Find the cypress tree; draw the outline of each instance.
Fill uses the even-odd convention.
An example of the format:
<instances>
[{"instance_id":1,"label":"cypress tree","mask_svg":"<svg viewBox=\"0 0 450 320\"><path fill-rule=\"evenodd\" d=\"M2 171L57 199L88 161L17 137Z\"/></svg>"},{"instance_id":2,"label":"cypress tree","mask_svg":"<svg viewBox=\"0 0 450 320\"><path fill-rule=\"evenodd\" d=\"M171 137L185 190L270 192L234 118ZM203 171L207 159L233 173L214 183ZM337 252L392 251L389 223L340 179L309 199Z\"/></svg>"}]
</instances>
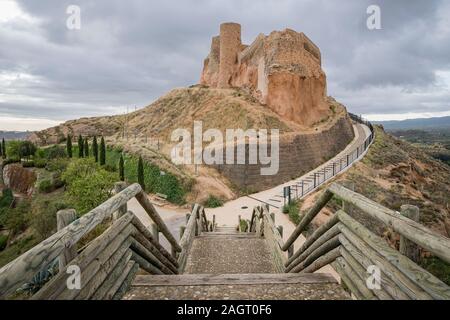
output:
<instances>
[{"instance_id":1,"label":"cypress tree","mask_svg":"<svg viewBox=\"0 0 450 320\"><path fill-rule=\"evenodd\" d=\"M85 138L84 143L84 153L86 158L90 157L89 156L89 147L88 138Z\"/></svg>"},{"instance_id":2,"label":"cypress tree","mask_svg":"<svg viewBox=\"0 0 450 320\"><path fill-rule=\"evenodd\" d=\"M143 160L141 156L139 157L138 166L138 173L137 171L138 178L138 182L141 186L144 191L145 189L144 172Z\"/></svg>"},{"instance_id":3,"label":"cypress tree","mask_svg":"<svg viewBox=\"0 0 450 320\"><path fill-rule=\"evenodd\" d=\"M71 158L73 157L72 144L72 139L70 135L70 133L67 137L67 145L66 143L68 157Z\"/></svg>"},{"instance_id":4,"label":"cypress tree","mask_svg":"<svg viewBox=\"0 0 450 320\"><path fill-rule=\"evenodd\" d=\"M100 165L105 165L106 161L106 147L104 138L102 136L100 146Z\"/></svg>"},{"instance_id":5,"label":"cypress tree","mask_svg":"<svg viewBox=\"0 0 450 320\"><path fill-rule=\"evenodd\" d=\"M97 138L98 137L94 136L92 147L93 151L93 155L95 159L95 162L98 162L99 160L99 152L98 147Z\"/></svg>"},{"instance_id":6,"label":"cypress tree","mask_svg":"<svg viewBox=\"0 0 450 320\"><path fill-rule=\"evenodd\" d=\"M123 155L121 155L119 161L119 171L120 181L125 181L124 164L124 160Z\"/></svg>"},{"instance_id":7,"label":"cypress tree","mask_svg":"<svg viewBox=\"0 0 450 320\"><path fill-rule=\"evenodd\" d=\"M7 158L6 143L4 138L2 138L2 153L3 159L6 159Z\"/></svg>"},{"instance_id":8,"label":"cypress tree","mask_svg":"<svg viewBox=\"0 0 450 320\"><path fill-rule=\"evenodd\" d=\"M81 135L81 133L78 138L78 156L79 158L83 158L84 156L84 146L83 139Z\"/></svg>"}]
</instances>

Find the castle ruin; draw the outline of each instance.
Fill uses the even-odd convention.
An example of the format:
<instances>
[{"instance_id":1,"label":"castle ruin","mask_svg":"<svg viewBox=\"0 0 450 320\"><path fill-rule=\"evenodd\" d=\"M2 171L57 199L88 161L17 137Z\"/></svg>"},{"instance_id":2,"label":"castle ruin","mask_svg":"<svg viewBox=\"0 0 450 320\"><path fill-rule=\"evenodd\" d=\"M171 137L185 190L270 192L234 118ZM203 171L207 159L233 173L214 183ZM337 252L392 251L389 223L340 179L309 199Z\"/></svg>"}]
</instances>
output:
<instances>
[{"instance_id":1,"label":"castle ruin","mask_svg":"<svg viewBox=\"0 0 450 320\"><path fill-rule=\"evenodd\" d=\"M220 35L212 38L211 50L205 61L200 83L210 87L223 89L237 87L247 90L261 103L265 105L284 118L309 127L326 117L329 109L326 99L326 76L321 67L321 53L318 47L304 34L288 29L281 31L274 31L267 36L260 34L251 45L244 45L241 41L241 26L236 23L223 23L220 27Z\"/></svg>"}]
</instances>

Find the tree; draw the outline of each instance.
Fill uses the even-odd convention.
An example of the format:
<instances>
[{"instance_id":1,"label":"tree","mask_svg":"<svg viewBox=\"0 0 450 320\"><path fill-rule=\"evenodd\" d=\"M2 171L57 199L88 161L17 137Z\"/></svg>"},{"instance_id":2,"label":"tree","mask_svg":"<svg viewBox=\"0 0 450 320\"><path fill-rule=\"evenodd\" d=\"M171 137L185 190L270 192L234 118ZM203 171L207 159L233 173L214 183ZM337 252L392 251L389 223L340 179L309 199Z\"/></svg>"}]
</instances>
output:
<instances>
[{"instance_id":1,"label":"tree","mask_svg":"<svg viewBox=\"0 0 450 320\"><path fill-rule=\"evenodd\" d=\"M141 186L144 191L145 189L144 171L144 168L142 156L139 157L138 166L138 170L137 174L138 178L138 182Z\"/></svg>"},{"instance_id":2,"label":"tree","mask_svg":"<svg viewBox=\"0 0 450 320\"><path fill-rule=\"evenodd\" d=\"M7 157L6 144L4 138L2 138L2 146L1 144L2 151L2 155L3 159L6 159Z\"/></svg>"},{"instance_id":3,"label":"tree","mask_svg":"<svg viewBox=\"0 0 450 320\"><path fill-rule=\"evenodd\" d=\"M90 157L89 156L89 147L88 138L85 138L84 143L84 153L86 158Z\"/></svg>"},{"instance_id":4,"label":"tree","mask_svg":"<svg viewBox=\"0 0 450 320\"><path fill-rule=\"evenodd\" d=\"M79 158L83 158L84 156L84 146L83 139L81 135L81 133L78 138L78 154Z\"/></svg>"},{"instance_id":5,"label":"tree","mask_svg":"<svg viewBox=\"0 0 450 320\"><path fill-rule=\"evenodd\" d=\"M73 157L72 144L72 139L70 133L67 137L67 141L66 145L68 157L71 158Z\"/></svg>"},{"instance_id":6,"label":"tree","mask_svg":"<svg viewBox=\"0 0 450 320\"><path fill-rule=\"evenodd\" d=\"M119 160L119 171L120 181L125 181L124 163L124 159L122 153Z\"/></svg>"},{"instance_id":7,"label":"tree","mask_svg":"<svg viewBox=\"0 0 450 320\"><path fill-rule=\"evenodd\" d=\"M92 147L93 151L93 155L95 159L95 162L98 162L99 160L99 152L98 147L97 138L98 137L94 136Z\"/></svg>"},{"instance_id":8,"label":"tree","mask_svg":"<svg viewBox=\"0 0 450 320\"><path fill-rule=\"evenodd\" d=\"M25 158L28 160L30 156L34 156L37 150L37 148L32 142L28 141L22 141L21 143L20 141L19 154L20 158Z\"/></svg>"},{"instance_id":9,"label":"tree","mask_svg":"<svg viewBox=\"0 0 450 320\"><path fill-rule=\"evenodd\" d=\"M100 149L100 165L105 165L106 163L106 147L104 137L101 138Z\"/></svg>"}]
</instances>

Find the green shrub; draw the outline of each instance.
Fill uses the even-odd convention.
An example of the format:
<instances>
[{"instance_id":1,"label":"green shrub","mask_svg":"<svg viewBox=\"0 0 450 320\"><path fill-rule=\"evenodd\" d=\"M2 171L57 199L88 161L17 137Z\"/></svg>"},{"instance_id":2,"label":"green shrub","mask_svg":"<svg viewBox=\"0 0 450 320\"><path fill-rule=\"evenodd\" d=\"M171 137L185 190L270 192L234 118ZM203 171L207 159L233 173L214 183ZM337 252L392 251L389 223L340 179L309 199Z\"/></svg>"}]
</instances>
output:
<instances>
[{"instance_id":1,"label":"green shrub","mask_svg":"<svg viewBox=\"0 0 450 320\"><path fill-rule=\"evenodd\" d=\"M45 157L50 160L56 159L65 158L67 157L67 153L65 148L59 145L55 145L50 147L45 150Z\"/></svg>"},{"instance_id":2,"label":"green shrub","mask_svg":"<svg viewBox=\"0 0 450 320\"><path fill-rule=\"evenodd\" d=\"M442 260L436 257L428 257L430 258L426 258L421 261L421 264L425 269L438 278L448 285L450 285L450 264L449 264Z\"/></svg>"},{"instance_id":3,"label":"green shrub","mask_svg":"<svg viewBox=\"0 0 450 320\"><path fill-rule=\"evenodd\" d=\"M68 166L70 161L67 159L54 159L49 161L48 161L46 166L46 170L52 172L56 172L61 173L65 171Z\"/></svg>"},{"instance_id":4,"label":"green shrub","mask_svg":"<svg viewBox=\"0 0 450 320\"><path fill-rule=\"evenodd\" d=\"M8 239L8 236L6 235L1 235L0 233L0 251L2 251L6 248Z\"/></svg>"},{"instance_id":5,"label":"green shrub","mask_svg":"<svg viewBox=\"0 0 450 320\"><path fill-rule=\"evenodd\" d=\"M298 225L302 218L302 216L300 213L301 201L292 201L290 204L286 205L287 209L288 212L287 212L290 219L295 225Z\"/></svg>"},{"instance_id":6,"label":"green shrub","mask_svg":"<svg viewBox=\"0 0 450 320\"><path fill-rule=\"evenodd\" d=\"M40 159L34 159L34 164L36 168L45 168L47 165L47 160L43 159L38 158Z\"/></svg>"},{"instance_id":7,"label":"green shrub","mask_svg":"<svg viewBox=\"0 0 450 320\"><path fill-rule=\"evenodd\" d=\"M17 234L25 230L28 225L28 216L30 209L30 201L25 199L21 199L15 208L10 208L8 209L4 208L4 212L1 216L0 224L4 226L12 232L12 234Z\"/></svg>"},{"instance_id":8,"label":"green shrub","mask_svg":"<svg viewBox=\"0 0 450 320\"><path fill-rule=\"evenodd\" d=\"M47 238L51 235L56 231L57 222L56 217L56 213L60 210L68 208L68 206L63 200L57 199L58 200L42 198L42 197L34 200L32 204L30 220L30 225L36 233L39 239L43 239Z\"/></svg>"},{"instance_id":9,"label":"green shrub","mask_svg":"<svg viewBox=\"0 0 450 320\"><path fill-rule=\"evenodd\" d=\"M53 191L54 189L54 187L52 181L49 179L45 179L41 181L40 181L38 185L38 188L39 192L44 193L49 193Z\"/></svg>"},{"instance_id":10,"label":"green shrub","mask_svg":"<svg viewBox=\"0 0 450 320\"><path fill-rule=\"evenodd\" d=\"M14 200L14 196L12 190L8 188L7 188L2 191L2 195L0 198L0 208L10 208Z\"/></svg>"},{"instance_id":11,"label":"green shrub","mask_svg":"<svg viewBox=\"0 0 450 320\"><path fill-rule=\"evenodd\" d=\"M248 228L248 222L246 220L242 219L240 221L240 228L241 232L247 232Z\"/></svg>"},{"instance_id":12,"label":"green shrub","mask_svg":"<svg viewBox=\"0 0 450 320\"><path fill-rule=\"evenodd\" d=\"M223 206L223 200L220 199L212 195L209 195L209 196L206 201L205 201L203 205L207 208L215 208Z\"/></svg>"},{"instance_id":13,"label":"green shrub","mask_svg":"<svg viewBox=\"0 0 450 320\"><path fill-rule=\"evenodd\" d=\"M117 174L111 173L99 166L91 157L87 159L80 159L70 163L65 172L63 173L62 178L67 183L67 196L70 204L79 214L83 214L96 207L111 197L114 183L118 181L118 177Z\"/></svg>"},{"instance_id":14,"label":"green shrub","mask_svg":"<svg viewBox=\"0 0 450 320\"><path fill-rule=\"evenodd\" d=\"M22 162L22 167L25 168L30 168L35 167L35 162L33 161L24 161L26 162Z\"/></svg>"},{"instance_id":15,"label":"green shrub","mask_svg":"<svg viewBox=\"0 0 450 320\"><path fill-rule=\"evenodd\" d=\"M9 164L18 163L22 162L21 161L20 158L7 158L9 159L5 159L3 162L4 167L5 166Z\"/></svg>"}]
</instances>

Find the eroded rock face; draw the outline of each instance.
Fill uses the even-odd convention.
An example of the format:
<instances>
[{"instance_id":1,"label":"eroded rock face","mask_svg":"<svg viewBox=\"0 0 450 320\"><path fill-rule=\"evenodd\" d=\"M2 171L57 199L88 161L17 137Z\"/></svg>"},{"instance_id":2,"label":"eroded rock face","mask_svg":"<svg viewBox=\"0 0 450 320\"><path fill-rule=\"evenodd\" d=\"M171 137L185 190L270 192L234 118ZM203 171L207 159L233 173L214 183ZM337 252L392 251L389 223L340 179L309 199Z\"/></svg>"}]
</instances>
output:
<instances>
[{"instance_id":1,"label":"eroded rock face","mask_svg":"<svg viewBox=\"0 0 450 320\"><path fill-rule=\"evenodd\" d=\"M282 31L275 31L267 36L260 34L250 46L243 45L241 41L239 24L231 23L225 23L220 26L220 35L212 38L211 51L204 63L204 67L201 77L201 84L216 88L238 87L247 89L254 97L277 113L289 120L309 126L320 121L327 116L328 107L326 101L326 76L321 67L321 54L319 48L303 34L289 29Z\"/></svg>"},{"instance_id":2,"label":"eroded rock face","mask_svg":"<svg viewBox=\"0 0 450 320\"><path fill-rule=\"evenodd\" d=\"M3 180L6 187L11 189L16 192L28 195L31 195L33 191L35 183L37 178L35 173L30 169L24 168L19 164L11 164L5 166L3 170Z\"/></svg>"}]
</instances>

